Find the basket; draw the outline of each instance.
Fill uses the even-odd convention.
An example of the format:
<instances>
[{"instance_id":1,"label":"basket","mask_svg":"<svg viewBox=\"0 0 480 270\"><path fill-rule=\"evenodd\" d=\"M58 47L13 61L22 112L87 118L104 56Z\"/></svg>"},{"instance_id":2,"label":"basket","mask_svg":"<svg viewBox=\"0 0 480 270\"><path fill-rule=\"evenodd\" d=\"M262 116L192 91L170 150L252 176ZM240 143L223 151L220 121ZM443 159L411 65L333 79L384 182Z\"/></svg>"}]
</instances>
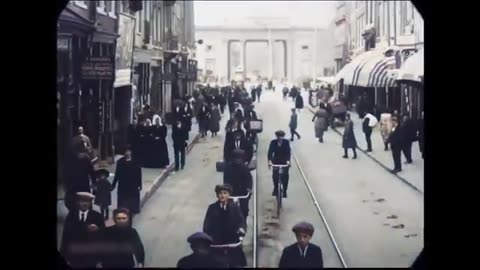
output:
<instances>
[{"instance_id":1,"label":"basket","mask_svg":"<svg viewBox=\"0 0 480 270\"><path fill-rule=\"evenodd\" d=\"M259 120L250 120L249 123L249 129L247 130L258 133L262 133L263 129L263 120L261 119L257 119Z\"/></svg>"}]
</instances>

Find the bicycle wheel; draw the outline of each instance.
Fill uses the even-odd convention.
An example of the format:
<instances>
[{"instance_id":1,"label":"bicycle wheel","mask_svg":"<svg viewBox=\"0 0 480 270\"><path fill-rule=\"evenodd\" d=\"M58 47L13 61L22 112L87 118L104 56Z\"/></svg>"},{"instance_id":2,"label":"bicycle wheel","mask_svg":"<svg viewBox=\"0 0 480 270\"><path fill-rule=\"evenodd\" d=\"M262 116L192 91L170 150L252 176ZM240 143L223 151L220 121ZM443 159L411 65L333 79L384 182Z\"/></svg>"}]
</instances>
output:
<instances>
[{"instance_id":1,"label":"bicycle wheel","mask_svg":"<svg viewBox=\"0 0 480 270\"><path fill-rule=\"evenodd\" d=\"M277 196L277 216L280 217L280 211L282 207L283 188L283 187L279 180Z\"/></svg>"}]
</instances>

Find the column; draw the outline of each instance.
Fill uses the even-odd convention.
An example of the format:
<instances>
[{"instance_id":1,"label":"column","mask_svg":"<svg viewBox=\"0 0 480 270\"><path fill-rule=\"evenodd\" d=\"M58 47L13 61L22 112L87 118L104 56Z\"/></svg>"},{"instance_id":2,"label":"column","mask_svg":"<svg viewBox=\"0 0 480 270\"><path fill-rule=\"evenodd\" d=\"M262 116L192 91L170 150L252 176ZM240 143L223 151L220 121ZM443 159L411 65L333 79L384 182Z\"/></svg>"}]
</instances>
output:
<instances>
[{"instance_id":1,"label":"column","mask_svg":"<svg viewBox=\"0 0 480 270\"><path fill-rule=\"evenodd\" d=\"M271 30L272 29L268 28L268 42L269 60L270 67L269 72L269 80L272 80L273 75L274 71L273 56L273 43L272 39Z\"/></svg>"},{"instance_id":2,"label":"column","mask_svg":"<svg viewBox=\"0 0 480 270\"><path fill-rule=\"evenodd\" d=\"M243 77L242 80L245 81L246 77L246 41L244 40L240 40L240 65L242 68L243 75L241 76Z\"/></svg>"}]
</instances>

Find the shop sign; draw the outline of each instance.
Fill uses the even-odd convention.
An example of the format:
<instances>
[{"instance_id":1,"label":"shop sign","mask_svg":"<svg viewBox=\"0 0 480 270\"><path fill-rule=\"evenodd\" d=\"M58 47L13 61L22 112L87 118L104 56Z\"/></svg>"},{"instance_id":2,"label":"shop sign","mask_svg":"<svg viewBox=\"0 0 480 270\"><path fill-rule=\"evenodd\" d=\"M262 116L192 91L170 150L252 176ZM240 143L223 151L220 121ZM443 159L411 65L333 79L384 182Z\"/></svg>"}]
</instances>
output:
<instances>
[{"instance_id":1,"label":"shop sign","mask_svg":"<svg viewBox=\"0 0 480 270\"><path fill-rule=\"evenodd\" d=\"M114 64L113 57L107 57L103 56L99 57L92 56L88 56L82 64L81 69L81 75L82 79L87 80L113 80L115 76Z\"/></svg>"}]
</instances>

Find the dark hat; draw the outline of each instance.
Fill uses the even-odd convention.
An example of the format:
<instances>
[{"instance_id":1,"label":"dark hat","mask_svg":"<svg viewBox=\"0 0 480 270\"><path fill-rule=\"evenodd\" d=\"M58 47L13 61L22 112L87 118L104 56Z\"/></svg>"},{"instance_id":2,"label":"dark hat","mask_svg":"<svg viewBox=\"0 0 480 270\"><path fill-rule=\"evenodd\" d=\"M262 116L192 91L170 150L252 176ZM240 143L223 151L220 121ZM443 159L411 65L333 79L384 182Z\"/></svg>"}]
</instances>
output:
<instances>
[{"instance_id":1,"label":"dark hat","mask_svg":"<svg viewBox=\"0 0 480 270\"><path fill-rule=\"evenodd\" d=\"M213 242L213 239L207 234L203 232L197 232L191 235L187 238L187 241L191 244L198 242L205 241L211 243Z\"/></svg>"},{"instance_id":2,"label":"dark hat","mask_svg":"<svg viewBox=\"0 0 480 270\"><path fill-rule=\"evenodd\" d=\"M219 192L224 190L230 193L232 193L232 187L230 185L226 184L221 185L220 183L220 185L216 185L215 189L215 193L218 194Z\"/></svg>"},{"instance_id":3,"label":"dark hat","mask_svg":"<svg viewBox=\"0 0 480 270\"><path fill-rule=\"evenodd\" d=\"M95 197L94 195L88 192L77 192L76 194L79 200L86 200L90 201L94 199Z\"/></svg>"},{"instance_id":4,"label":"dark hat","mask_svg":"<svg viewBox=\"0 0 480 270\"><path fill-rule=\"evenodd\" d=\"M110 172L108 170L104 169L98 169L100 170L96 170L95 173L96 176L99 177L103 175L108 178L110 174Z\"/></svg>"},{"instance_id":5,"label":"dark hat","mask_svg":"<svg viewBox=\"0 0 480 270\"><path fill-rule=\"evenodd\" d=\"M285 132L283 130L279 130L275 132L275 136L280 137L284 137L285 136Z\"/></svg>"},{"instance_id":6,"label":"dark hat","mask_svg":"<svg viewBox=\"0 0 480 270\"><path fill-rule=\"evenodd\" d=\"M312 236L314 232L314 228L313 225L307 222L299 222L301 223L297 223L292 229L293 232L296 233L300 233L300 232L308 234L311 236Z\"/></svg>"}]
</instances>

